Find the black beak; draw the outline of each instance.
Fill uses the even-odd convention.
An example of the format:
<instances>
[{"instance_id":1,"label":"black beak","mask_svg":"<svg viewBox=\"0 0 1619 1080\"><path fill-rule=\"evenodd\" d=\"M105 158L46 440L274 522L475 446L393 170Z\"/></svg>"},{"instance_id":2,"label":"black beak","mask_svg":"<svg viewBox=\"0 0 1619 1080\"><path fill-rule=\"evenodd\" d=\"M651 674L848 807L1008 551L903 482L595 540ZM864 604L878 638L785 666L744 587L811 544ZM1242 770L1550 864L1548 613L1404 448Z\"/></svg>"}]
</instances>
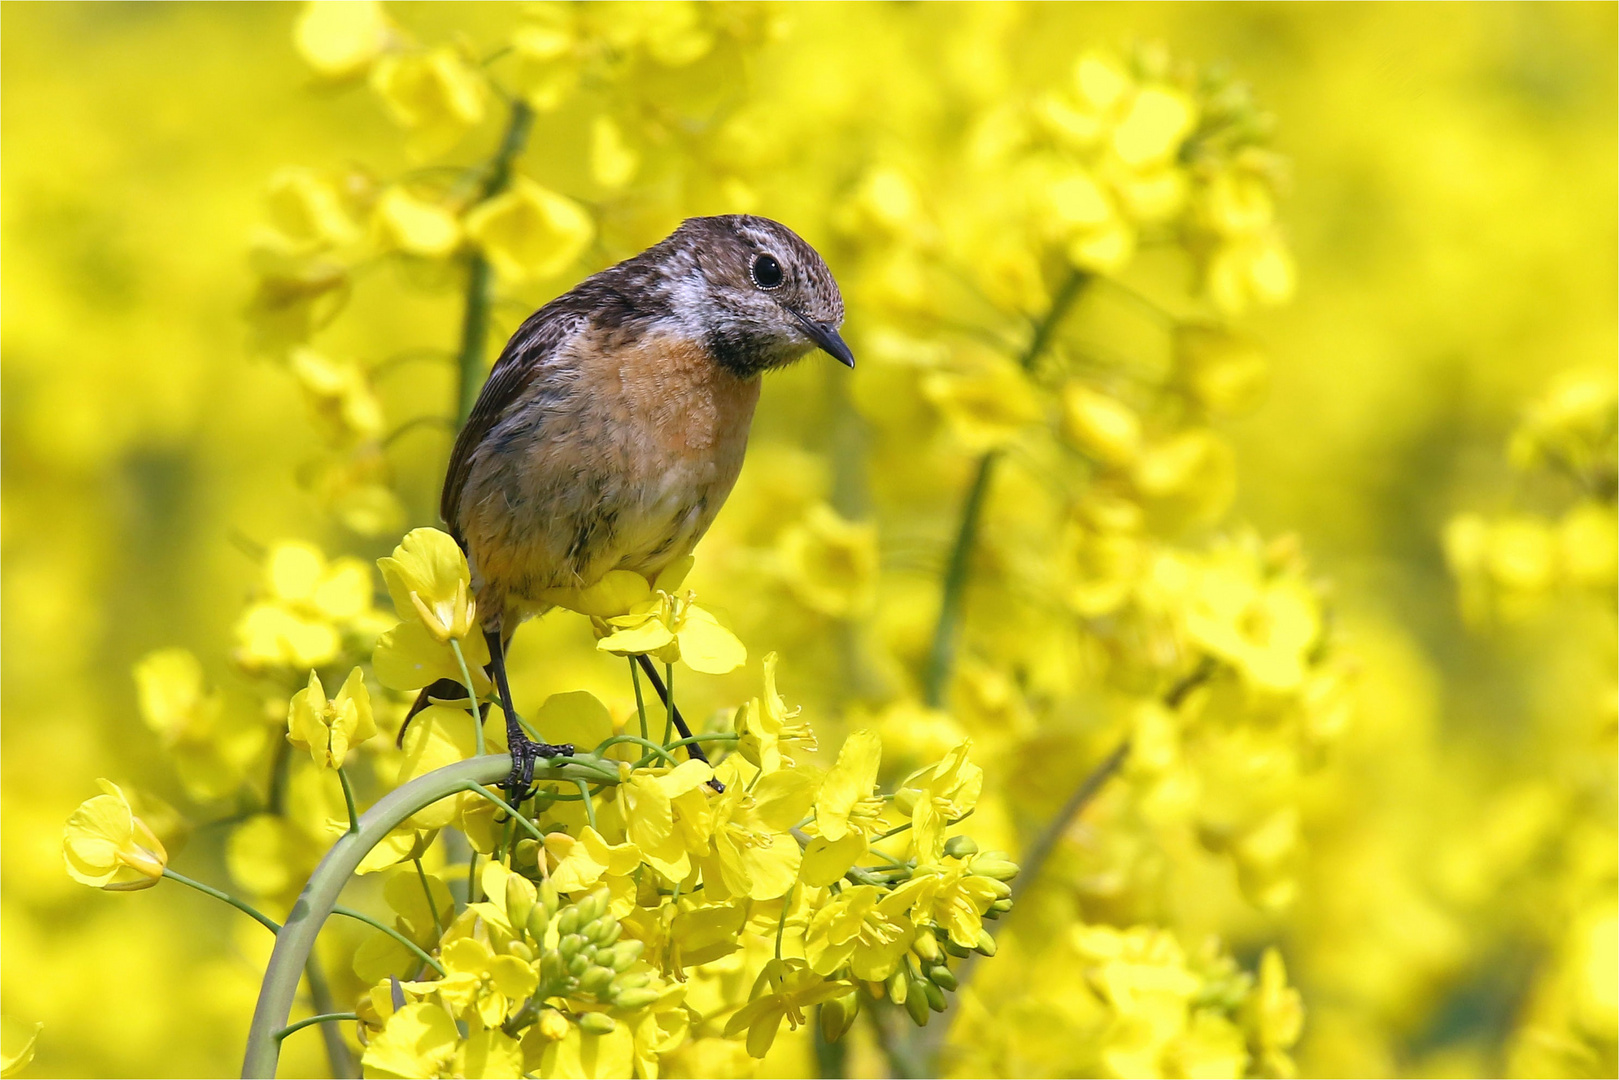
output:
<instances>
[{"instance_id":1,"label":"black beak","mask_svg":"<svg viewBox=\"0 0 1619 1080\"><path fill-rule=\"evenodd\" d=\"M855 367L855 357L834 326L813 321L789 307L788 310L802 326L807 334L819 348L851 369Z\"/></svg>"}]
</instances>

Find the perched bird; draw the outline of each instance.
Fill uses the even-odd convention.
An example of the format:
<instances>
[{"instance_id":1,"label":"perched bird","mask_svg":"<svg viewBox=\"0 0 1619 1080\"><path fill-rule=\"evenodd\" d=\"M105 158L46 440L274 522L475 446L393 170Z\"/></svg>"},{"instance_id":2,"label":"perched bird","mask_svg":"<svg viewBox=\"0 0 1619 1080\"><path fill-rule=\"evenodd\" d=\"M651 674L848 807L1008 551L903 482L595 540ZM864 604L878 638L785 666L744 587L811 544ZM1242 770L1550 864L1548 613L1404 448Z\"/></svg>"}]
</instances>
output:
<instances>
[{"instance_id":1,"label":"perched bird","mask_svg":"<svg viewBox=\"0 0 1619 1080\"><path fill-rule=\"evenodd\" d=\"M467 558L515 765L511 784L527 786L536 759L569 750L530 741L519 726L506 675L505 650L519 622L545 609L544 590L592 585L610 571L627 568L650 577L688 554L708 529L739 476L763 372L790 364L818 347L851 368L855 358L838 333L844 314L842 296L825 262L812 247L786 226L760 216L730 215L688 219L661 243L584 281L530 316L506 344L452 449L440 512ZM410 715L435 698L464 698L464 689L436 684L423 690ZM642 664L667 702L665 689L650 662Z\"/></svg>"}]
</instances>

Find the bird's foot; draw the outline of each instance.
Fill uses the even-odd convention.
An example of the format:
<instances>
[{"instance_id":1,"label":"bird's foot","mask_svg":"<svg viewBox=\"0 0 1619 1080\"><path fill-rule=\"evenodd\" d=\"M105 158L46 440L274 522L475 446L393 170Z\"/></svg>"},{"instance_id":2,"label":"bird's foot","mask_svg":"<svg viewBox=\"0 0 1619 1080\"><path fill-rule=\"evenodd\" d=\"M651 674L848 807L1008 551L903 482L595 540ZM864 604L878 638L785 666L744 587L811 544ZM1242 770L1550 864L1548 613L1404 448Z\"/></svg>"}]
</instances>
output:
<instances>
[{"instance_id":1,"label":"bird's foot","mask_svg":"<svg viewBox=\"0 0 1619 1080\"><path fill-rule=\"evenodd\" d=\"M507 792L513 805L527 799L530 793L535 765L540 760L563 756L572 756L576 750L573 744L550 744L533 741L520 732L508 732L508 739L512 761L512 772L501 785Z\"/></svg>"}]
</instances>

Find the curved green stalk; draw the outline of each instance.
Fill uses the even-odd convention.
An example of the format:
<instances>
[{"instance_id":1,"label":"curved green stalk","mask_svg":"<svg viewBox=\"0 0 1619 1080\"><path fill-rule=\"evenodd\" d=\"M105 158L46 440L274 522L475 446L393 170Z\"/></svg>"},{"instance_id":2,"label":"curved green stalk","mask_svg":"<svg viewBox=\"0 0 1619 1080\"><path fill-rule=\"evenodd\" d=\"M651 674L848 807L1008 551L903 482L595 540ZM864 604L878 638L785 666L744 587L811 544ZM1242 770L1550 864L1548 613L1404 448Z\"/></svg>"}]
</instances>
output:
<instances>
[{"instance_id":1,"label":"curved green stalk","mask_svg":"<svg viewBox=\"0 0 1619 1080\"><path fill-rule=\"evenodd\" d=\"M282 927L250 905L215 888L180 874L168 867L164 867L162 876L188 886L206 895L224 902L248 915L275 934L279 933Z\"/></svg>"},{"instance_id":2,"label":"curved green stalk","mask_svg":"<svg viewBox=\"0 0 1619 1080\"><path fill-rule=\"evenodd\" d=\"M335 1012L309 1017L289 1025L276 1033L275 1037L278 1042L296 1031L318 1023L356 1021L360 1019L357 1013L349 1012Z\"/></svg>"},{"instance_id":3,"label":"curved green stalk","mask_svg":"<svg viewBox=\"0 0 1619 1080\"><path fill-rule=\"evenodd\" d=\"M345 800L349 823L349 833L358 832L358 818L355 799L351 783L344 767L340 764L336 770L338 774Z\"/></svg>"},{"instance_id":4,"label":"curved green stalk","mask_svg":"<svg viewBox=\"0 0 1619 1080\"><path fill-rule=\"evenodd\" d=\"M250 1029L242 1073L244 1077L274 1077L280 1048L275 1035L285 1027L299 980L322 925L335 907L341 891L367 853L409 817L437 801L465 791L467 783L496 783L510 774L512 763L508 753L464 760L419 777L383 796L359 818L359 831L340 837L311 876L280 932L265 975ZM538 772L543 779L569 781L593 772L571 762L546 762Z\"/></svg>"},{"instance_id":5,"label":"curved green stalk","mask_svg":"<svg viewBox=\"0 0 1619 1080\"><path fill-rule=\"evenodd\" d=\"M363 912L340 905L334 905L332 913L362 922L386 934L405 947L441 976L446 975L443 967L418 945L394 928L388 926L379 920Z\"/></svg>"}]
</instances>

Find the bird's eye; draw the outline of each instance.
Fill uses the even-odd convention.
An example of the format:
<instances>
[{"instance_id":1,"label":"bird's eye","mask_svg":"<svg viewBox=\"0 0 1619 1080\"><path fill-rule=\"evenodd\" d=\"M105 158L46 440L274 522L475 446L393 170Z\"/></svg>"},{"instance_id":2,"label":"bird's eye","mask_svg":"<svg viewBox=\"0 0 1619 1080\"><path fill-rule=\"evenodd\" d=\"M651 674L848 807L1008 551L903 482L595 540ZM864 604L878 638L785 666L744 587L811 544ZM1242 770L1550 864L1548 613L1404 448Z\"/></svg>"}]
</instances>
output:
<instances>
[{"instance_id":1,"label":"bird's eye","mask_svg":"<svg viewBox=\"0 0 1619 1080\"><path fill-rule=\"evenodd\" d=\"M770 254L760 254L755 257L751 265L751 277L757 287L768 290L776 288L782 284L784 277L780 263Z\"/></svg>"}]
</instances>

